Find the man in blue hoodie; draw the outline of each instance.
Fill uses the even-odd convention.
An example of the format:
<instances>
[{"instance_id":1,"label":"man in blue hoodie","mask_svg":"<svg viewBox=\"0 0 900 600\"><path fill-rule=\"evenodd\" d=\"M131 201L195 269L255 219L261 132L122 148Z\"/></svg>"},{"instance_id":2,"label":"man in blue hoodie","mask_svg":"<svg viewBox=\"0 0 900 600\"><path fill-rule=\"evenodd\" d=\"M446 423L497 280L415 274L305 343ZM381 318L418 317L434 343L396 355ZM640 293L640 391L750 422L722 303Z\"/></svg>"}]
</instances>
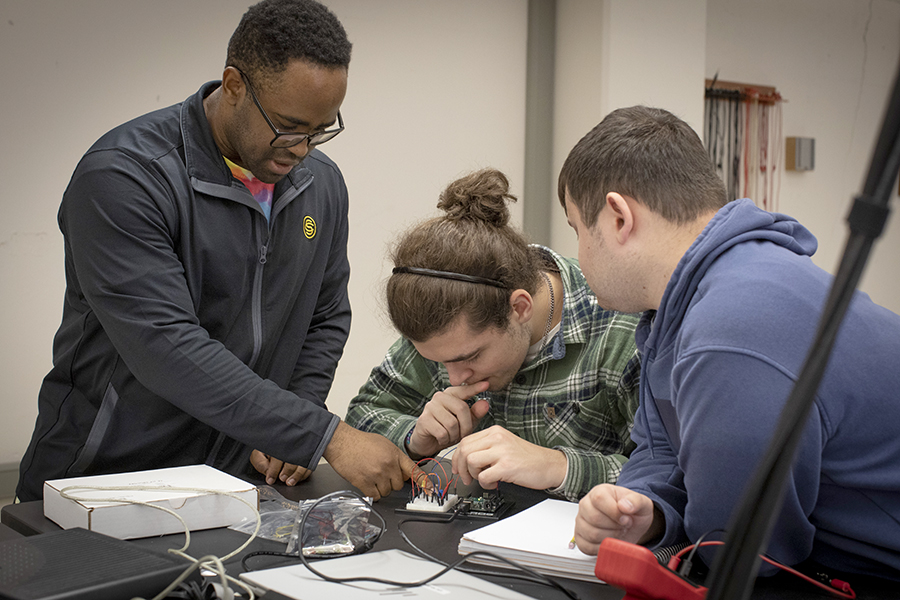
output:
<instances>
[{"instance_id":1,"label":"man in blue hoodie","mask_svg":"<svg viewBox=\"0 0 900 600\"><path fill-rule=\"evenodd\" d=\"M792 218L759 209L748 199L729 202L699 138L687 124L664 110L633 107L614 111L578 143L567 158L559 178L559 198L579 239L579 258L585 277L603 306L625 312L644 312L635 336L642 358L639 408L632 436L637 444L616 485L597 485L580 503L574 538L582 551L595 554L602 539L612 537L657 548L697 540L705 534L719 537L766 447L810 345L832 277L809 259L818 245L812 234ZM808 560L831 569L900 581L900 318L857 291L844 320L802 439L767 555L790 566Z\"/></svg>"}]
</instances>

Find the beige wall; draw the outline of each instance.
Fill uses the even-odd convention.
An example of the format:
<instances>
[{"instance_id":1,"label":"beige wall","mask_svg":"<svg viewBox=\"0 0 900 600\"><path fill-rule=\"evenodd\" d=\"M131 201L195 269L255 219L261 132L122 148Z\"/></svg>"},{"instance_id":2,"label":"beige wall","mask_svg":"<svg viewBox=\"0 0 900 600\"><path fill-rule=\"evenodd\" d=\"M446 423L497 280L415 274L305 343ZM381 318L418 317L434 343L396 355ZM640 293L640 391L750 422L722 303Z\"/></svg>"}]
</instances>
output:
<instances>
[{"instance_id":1,"label":"beige wall","mask_svg":"<svg viewBox=\"0 0 900 600\"><path fill-rule=\"evenodd\" d=\"M814 172L784 172L781 181L780 211L796 217L816 235L820 247L813 260L824 269L834 273L848 234L846 219L852 197L860 193L888 95L895 76L900 55L900 3L889 0L771 0L708 0L708 29L706 51L706 76L711 78L718 72L721 79L776 86L786 100L783 106L783 135L816 138ZM897 216L897 201L892 201L893 212L883 236L877 242L860 286L877 302L900 313L900 221Z\"/></svg>"},{"instance_id":2,"label":"beige wall","mask_svg":"<svg viewBox=\"0 0 900 600\"><path fill-rule=\"evenodd\" d=\"M675 113L696 128L702 127L706 23L706 0L558 0L554 156L554 175L558 173L570 149L609 112L617 108L639 104L662 107ZM551 238L553 246L563 254L577 256L577 242L558 203L555 176L548 200L553 203Z\"/></svg>"},{"instance_id":3,"label":"beige wall","mask_svg":"<svg viewBox=\"0 0 900 600\"><path fill-rule=\"evenodd\" d=\"M612 108L642 102L669 108L697 127L702 121L702 79L719 71L721 78L774 85L785 95L785 134L817 138L817 170L783 176L781 208L809 225L820 239L819 265L832 271L845 237L844 219L850 196L858 190L886 94L900 55L900 4L887 0L665 0L558 0L555 118L554 174L571 146ZM3 182L0 240L0 464L17 462L30 436L40 381L50 366L52 337L60 319L63 288L62 241L55 220L59 200L78 158L99 135L124 120L181 100L221 72L227 40L248 0L5 0L0 6L0 108L0 176ZM352 331L328 405L342 417L348 401L395 337L380 310L381 283L386 275L385 248L396 232L433 211L438 192L449 180L470 169L493 164L509 173L515 193L521 193L524 155L526 0L326 0L345 24L355 48L344 112L348 131L324 148L342 166L351 194ZM878 244L862 287L888 307L900 312L896 261L900 233L891 222L884 240ZM574 235L566 227L552 189L547 192L553 223L553 245L565 253L575 254Z\"/></svg>"}]
</instances>

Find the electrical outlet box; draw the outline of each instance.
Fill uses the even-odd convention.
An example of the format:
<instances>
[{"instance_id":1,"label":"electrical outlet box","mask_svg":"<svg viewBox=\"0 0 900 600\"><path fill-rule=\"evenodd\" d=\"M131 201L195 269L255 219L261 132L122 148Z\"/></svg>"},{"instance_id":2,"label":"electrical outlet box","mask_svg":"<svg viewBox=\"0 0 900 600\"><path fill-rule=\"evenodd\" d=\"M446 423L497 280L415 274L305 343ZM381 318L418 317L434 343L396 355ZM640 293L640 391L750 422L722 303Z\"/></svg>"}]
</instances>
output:
<instances>
[{"instance_id":1,"label":"electrical outlet box","mask_svg":"<svg viewBox=\"0 0 900 600\"><path fill-rule=\"evenodd\" d=\"M814 170L815 162L815 138L789 137L786 140L785 168L789 171L809 171Z\"/></svg>"}]
</instances>

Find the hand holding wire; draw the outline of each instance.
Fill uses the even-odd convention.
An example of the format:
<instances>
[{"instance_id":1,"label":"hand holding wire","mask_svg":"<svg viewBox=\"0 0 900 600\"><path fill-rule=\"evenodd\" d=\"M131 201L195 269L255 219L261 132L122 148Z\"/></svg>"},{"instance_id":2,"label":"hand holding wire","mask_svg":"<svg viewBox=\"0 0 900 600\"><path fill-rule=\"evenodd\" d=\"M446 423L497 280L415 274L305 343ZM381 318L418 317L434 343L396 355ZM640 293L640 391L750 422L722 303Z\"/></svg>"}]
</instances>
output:
<instances>
[{"instance_id":1,"label":"hand holding wire","mask_svg":"<svg viewBox=\"0 0 900 600\"><path fill-rule=\"evenodd\" d=\"M431 478L431 474L424 471L420 466L424 461L430 459L421 459L413 468L410 479L414 492L417 488L427 492L428 493L434 493L436 490L435 482Z\"/></svg>"},{"instance_id":2,"label":"hand holding wire","mask_svg":"<svg viewBox=\"0 0 900 600\"><path fill-rule=\"evenodd\" d=\"M405 481L412 476L415 466L412 460L395 445L382 435L357 430L340 421L323 456L341 476L368 496L377 500L393 491L402 489Z\"/></svg>"}]
</instances>

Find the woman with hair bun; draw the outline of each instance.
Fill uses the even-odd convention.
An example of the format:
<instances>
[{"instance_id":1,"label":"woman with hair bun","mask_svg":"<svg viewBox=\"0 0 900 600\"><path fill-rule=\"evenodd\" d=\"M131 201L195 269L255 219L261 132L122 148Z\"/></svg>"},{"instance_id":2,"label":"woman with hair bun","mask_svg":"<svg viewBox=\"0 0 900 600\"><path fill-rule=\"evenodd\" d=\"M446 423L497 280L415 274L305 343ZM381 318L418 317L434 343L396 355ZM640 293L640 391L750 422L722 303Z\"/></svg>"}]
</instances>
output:
<instances>
[{"instance_id":1,"label":"woman with hair bun","mask_svg":"<svg viewBox=\"0 0 900 600\"><path fill-rule=\"evenodd\" d=\"M543 246L529 245L523 235L510 226L508 203L516 199L503 172L485 168L450 183L437 202L443 214L414 226L396 242L391 254L394 266L386 287L387 310L401 337L389 350L382 364L374 369L349 408L345 422L361 430L384 435L414 459L433 456L454 445L453 469L466 485L476 478L484 489L492 489L501 481L549 491L575 502L597 483L613 483L634 446L629 435L638 401L639 359L634 340L637 317L600 308L574 259L565 258Z\"/></svg>"}]
</instances>

